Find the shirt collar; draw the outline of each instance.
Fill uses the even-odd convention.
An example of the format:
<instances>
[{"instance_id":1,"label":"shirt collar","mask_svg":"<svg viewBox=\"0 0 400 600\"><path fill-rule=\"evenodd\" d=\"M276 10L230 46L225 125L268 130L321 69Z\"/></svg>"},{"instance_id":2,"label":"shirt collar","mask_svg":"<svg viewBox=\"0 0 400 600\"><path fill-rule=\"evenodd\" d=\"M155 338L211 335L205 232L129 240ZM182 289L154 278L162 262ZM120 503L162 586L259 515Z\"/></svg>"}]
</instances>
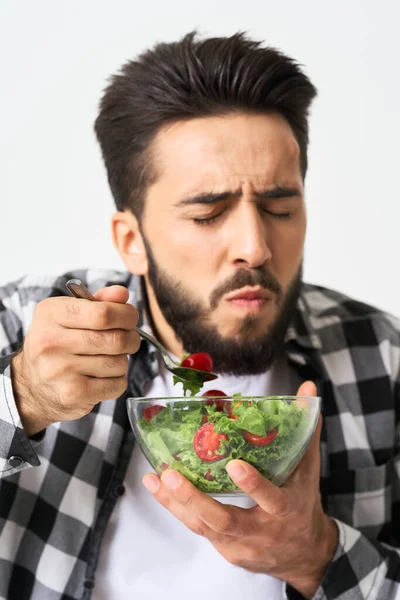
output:
<instances>
[{"instance_id":1,"label":"shirt collar","mask_svg":"<svg viewBox=\"0 0 400 600\"><path fill-rule=\"evenodd\" d=\"M311 310L307 301L305 292L303 288L297 303L295 315L286 333L285 340L286 344L293 340L301 347L307 349L322 350L322 343L320 337L312 326L310 316Z\"/></svg>"}]
</instances>

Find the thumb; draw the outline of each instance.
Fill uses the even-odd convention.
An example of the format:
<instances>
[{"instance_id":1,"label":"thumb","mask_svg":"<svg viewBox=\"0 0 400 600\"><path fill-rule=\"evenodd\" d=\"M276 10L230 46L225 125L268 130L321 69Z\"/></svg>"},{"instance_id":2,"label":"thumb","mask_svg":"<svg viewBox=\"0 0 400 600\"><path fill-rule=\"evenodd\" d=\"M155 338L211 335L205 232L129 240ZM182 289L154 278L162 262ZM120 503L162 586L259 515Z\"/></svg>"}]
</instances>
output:
<instances>
[{"instance_id":1,"label":"thumb","mask_svg":"<svg viewBox=\"0 0 400 600\"><path fill-rule=\"evenodd\" d=\"M94 295L95 299L101 301L113 302L120 303L126 303L129 298L129 290L123 286L117 285L113 285L101 289L97 291Z\"/></svg>"},{"instance_id":2,"label":"thumb","mask_svg":"<svg viewBox=\"0 0 400 600\"><path fill-rule=\"evenodd\" d=\"M296 395L299 396L305 396L310 397L317 396L317 389L315 383L311 381L304 381L300 386L298 390Z\"/></svg>"}]
</instances>

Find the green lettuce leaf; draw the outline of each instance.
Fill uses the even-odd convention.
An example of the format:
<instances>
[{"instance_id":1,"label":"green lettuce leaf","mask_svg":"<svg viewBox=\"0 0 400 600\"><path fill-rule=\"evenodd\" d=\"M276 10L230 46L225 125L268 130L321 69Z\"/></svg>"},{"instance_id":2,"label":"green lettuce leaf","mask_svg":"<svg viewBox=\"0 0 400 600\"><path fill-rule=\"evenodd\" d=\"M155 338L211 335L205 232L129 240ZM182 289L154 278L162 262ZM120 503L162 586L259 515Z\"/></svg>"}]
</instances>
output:
<instances>
[{"instance_id":1,"label":"green lettuce leaf","mask_svg":"<svg viewBox=\"0 0 400 600\"><path fill-rule=\"evenodd\" d=\"M200 489L211 494L226 493L237 490L226 470L226 466L229 461L237 458L242 459L256 467L266 478L279 482L285 473L289 473L293 465L302 455L311 433L306 409L297 407L293 404L277 398L271 401L245 402L235 407L234 412L238 419L233 419L225 412L216 410L216 405L195 401L191 401L189 397L186 401L179 401L169 405L149 422L142 418L139 423L145 446L154 466L159 467L164 463L179 471ZM207 415L208 422L213 424L216 432L226 434L229 441L221 441L220 454L227 454L222 458L213 462L204 461L197 456L193 446L193 438L201 426L203 415ZM256 446L248 442L244 437L245 429L256 435L263 435L277 426L278 433L272 442L266 446ZM236 398L242 399L239 393Z\"/></svg>"}]
</instances>

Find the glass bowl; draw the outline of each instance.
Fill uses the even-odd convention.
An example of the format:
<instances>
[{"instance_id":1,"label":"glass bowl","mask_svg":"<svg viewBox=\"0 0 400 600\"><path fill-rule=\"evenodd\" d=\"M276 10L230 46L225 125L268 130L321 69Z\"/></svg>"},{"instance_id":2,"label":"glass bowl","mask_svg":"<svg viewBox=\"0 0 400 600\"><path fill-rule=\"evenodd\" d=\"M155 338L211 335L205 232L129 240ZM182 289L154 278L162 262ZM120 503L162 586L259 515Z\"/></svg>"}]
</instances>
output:
<instances>
[{"instance_id":1,"label":"glass bowl","mask_svg":"<svg viewBox=\"0 0 400 600\"><path fill-rule=\"evenodd\" d=\"M241 459L252 465L265 477L277 486L282 485L297 466L304 454L315 430L320 412L321 401L319 397L281 396L245 396L237 395L226 397L197 397L127 398L127 411L133 431L142 451L152 467L159 475L168 468L178 470L200 490L213 496L228 496L245 495L232 481L225 468L231 459Z\"/></svg>"}]
</instances>

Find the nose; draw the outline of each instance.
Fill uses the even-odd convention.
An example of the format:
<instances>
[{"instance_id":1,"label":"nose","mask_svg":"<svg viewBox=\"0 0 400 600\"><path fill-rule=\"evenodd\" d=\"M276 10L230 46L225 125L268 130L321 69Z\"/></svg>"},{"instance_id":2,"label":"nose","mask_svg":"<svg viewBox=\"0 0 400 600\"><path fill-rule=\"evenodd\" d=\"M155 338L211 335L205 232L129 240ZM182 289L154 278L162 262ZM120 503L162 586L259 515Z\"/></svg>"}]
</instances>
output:
<instances>
[{"instance_id":1,"label":"nose","mask_svg":"<svg viewBox=\"0 0 400 600\"><path fill-rule=\"evenodd\" d=\"M234 227L231 228L232 233L229 252L230 256L230 262L238 266L243 266L251 268L255 268L263 266L269 262L272 256L271 251L267 242L267 233L266 224L261 215L258 207L254 201L243 200L237 208L235 217L236 221Z\"/></svg>"}]
</instances>

